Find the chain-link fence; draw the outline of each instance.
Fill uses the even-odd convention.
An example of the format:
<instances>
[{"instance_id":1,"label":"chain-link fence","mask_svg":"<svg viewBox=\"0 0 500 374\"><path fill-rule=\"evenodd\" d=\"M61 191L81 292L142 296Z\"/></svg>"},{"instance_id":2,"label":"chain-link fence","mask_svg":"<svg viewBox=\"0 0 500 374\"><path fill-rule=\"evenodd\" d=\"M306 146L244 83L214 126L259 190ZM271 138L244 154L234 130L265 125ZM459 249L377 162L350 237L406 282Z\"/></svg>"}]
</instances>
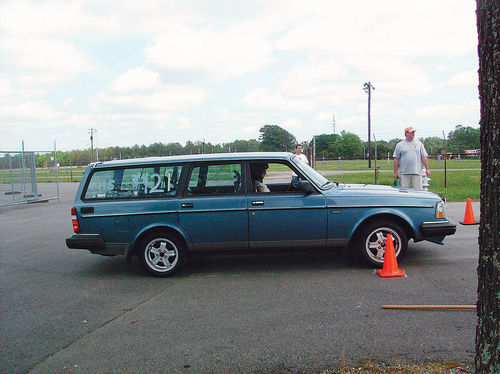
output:
<instances>
[{"instance_id":1,"label":"chain-link fence","mask_svg":"<svg viewBox=\"0 0 500 374\"><path fill-rule=\"evenodd\" d=\"M59 198L58 171L58 166L54 151L40 152L28 152L24 151L16 152L8 152L0 151L0 206L4 206L24 203L45 202L50 200ZM37 168L37 161L40 154L45 154L50 161L49 165L45 162ZM50 174L50 178L45 181L53 183L39 183L40 174Z\"/></svg>"},{"instance_id":2,"label":"chain-link fence","mask_svg":"<svg viewBox=\"0 0 500 374\"><path fill-rule=\"evenodd\" d=\"M429 155L429 161L431 172L428 182L428 190L446 198L451 201L462 201L469 197L475 200L479 200L480 192L481 161L480 155L460 154L448 154L447 158L442 155ZM347 159L341 158L333 159L317 158L315 164L316 169L322 174L335 181L343 183L353 183L390 185L394 184L393 169L393 160L391 156L380 159L371 159L371 167L368 166L368 160L358 159Z\"/></svg>"}]
</instances>

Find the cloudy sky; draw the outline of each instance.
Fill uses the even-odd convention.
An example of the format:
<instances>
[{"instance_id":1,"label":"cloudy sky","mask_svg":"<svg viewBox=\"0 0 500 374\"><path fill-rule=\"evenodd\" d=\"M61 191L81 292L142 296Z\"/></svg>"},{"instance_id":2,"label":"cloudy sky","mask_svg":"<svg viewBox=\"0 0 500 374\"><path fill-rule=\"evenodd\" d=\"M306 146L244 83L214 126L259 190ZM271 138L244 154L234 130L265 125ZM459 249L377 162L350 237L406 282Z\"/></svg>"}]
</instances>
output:
<instances>
[{"instance_id":1,"label":"cloudy sky","mask_svg":"<svg viewBox=\"0 0 500 374\"><path fill-rule=\"evenodd\" d=\"M280 125L301 141L310 140L315 135L332 133L335 118L335 132L350 131L367 140L367 97L362 84L370 81L375 88L372 95L372 130L378 140L403 137L402 129L410 123L417 128L417 137L443 136L460 124L477 127L479 122L477 37L475 21L475 1L469 0L307 0L0 0L0 150L19 150L23 139L27 150L51 150L55 142L60 150L90 148L89 128L97 129L94 145L101 147L203 140L213 143L229 142L238 139L258 139L260 127L266 124Z\"/></svg>"}]
</instances>

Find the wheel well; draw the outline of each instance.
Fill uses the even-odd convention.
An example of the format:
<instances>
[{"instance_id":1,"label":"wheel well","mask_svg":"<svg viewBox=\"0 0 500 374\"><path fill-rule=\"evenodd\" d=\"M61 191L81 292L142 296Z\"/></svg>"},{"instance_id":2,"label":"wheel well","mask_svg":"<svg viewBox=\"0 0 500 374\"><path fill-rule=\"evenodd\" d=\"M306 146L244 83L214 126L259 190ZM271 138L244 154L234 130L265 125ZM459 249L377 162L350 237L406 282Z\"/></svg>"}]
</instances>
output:
<instances>
[{"instance_id":1,"label":"wheel well","mask_svg":"<svg viewBox=\"0 0 500 374\"><path fill-rule=\"evenodd\" d=\"M187 244L185 238L176 230L172 228L168 227L154 227L143 232L139 236L134 243L133 247L127 257L139 255L138 251L139 251L140 247L139 245L146 236L156 233L163 233L174 236L184 248L187 248Z\"/></svg>"},{"instance_id":2,"label":"wheel well","mask_svg":"<svg viewBox=\"0 0 500 374\"><path fill-rule=\"evenodd\" d=\"M385 220L391 221L401 226L405 233L408 239L414 238L414 234L413 230L406 220L396 215L390 214L377 214L369 217L359 224L352 236L349 242L349 245L358 237L362 229L368 224L374 221Z\"/></svg>"}]
</instances>

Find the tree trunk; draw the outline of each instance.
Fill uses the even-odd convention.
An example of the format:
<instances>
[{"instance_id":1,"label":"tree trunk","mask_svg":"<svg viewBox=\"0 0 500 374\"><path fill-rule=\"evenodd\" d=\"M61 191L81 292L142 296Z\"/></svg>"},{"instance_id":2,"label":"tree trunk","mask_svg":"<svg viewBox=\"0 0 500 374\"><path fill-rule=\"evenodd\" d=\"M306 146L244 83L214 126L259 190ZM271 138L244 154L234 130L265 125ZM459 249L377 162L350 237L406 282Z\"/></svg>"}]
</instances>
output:
<instances>
[{"instance_id":1,"label":"tree trunk","mask_svg":"<svg viewBox=\"0 0 500 374\"><path fill-rule=\"evenodd\" d=\"M477 0L477 24L479 44L478 48L479 62L479 90L481 106L480 132L481 152L481 207L479 237L478 294L477 308L478 322L476 333L476 355L475 359L476 373L500 373L500 230L499 222L500 190L500 72L500 6L498 0Z\"/></svg>"}]
</instances>

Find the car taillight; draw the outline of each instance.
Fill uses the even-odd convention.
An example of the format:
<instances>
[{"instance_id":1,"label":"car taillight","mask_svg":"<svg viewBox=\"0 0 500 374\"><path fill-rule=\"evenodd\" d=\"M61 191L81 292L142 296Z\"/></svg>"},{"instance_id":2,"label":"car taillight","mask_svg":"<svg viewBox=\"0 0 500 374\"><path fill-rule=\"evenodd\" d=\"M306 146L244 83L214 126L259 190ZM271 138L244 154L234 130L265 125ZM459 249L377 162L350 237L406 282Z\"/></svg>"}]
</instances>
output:
<instances>
[{"instance_id":1,"label":"car taillight","mask_svg":"<svg viewBox=\"0 0 500 374\"><path fill-rule=\"evenodd\" d=\"M72 220L73 229L75 233L79 233L80 232L80 228L79 223L77 217L76 208L72 208L71 210Z\"/></svg>"}]
</instances>

